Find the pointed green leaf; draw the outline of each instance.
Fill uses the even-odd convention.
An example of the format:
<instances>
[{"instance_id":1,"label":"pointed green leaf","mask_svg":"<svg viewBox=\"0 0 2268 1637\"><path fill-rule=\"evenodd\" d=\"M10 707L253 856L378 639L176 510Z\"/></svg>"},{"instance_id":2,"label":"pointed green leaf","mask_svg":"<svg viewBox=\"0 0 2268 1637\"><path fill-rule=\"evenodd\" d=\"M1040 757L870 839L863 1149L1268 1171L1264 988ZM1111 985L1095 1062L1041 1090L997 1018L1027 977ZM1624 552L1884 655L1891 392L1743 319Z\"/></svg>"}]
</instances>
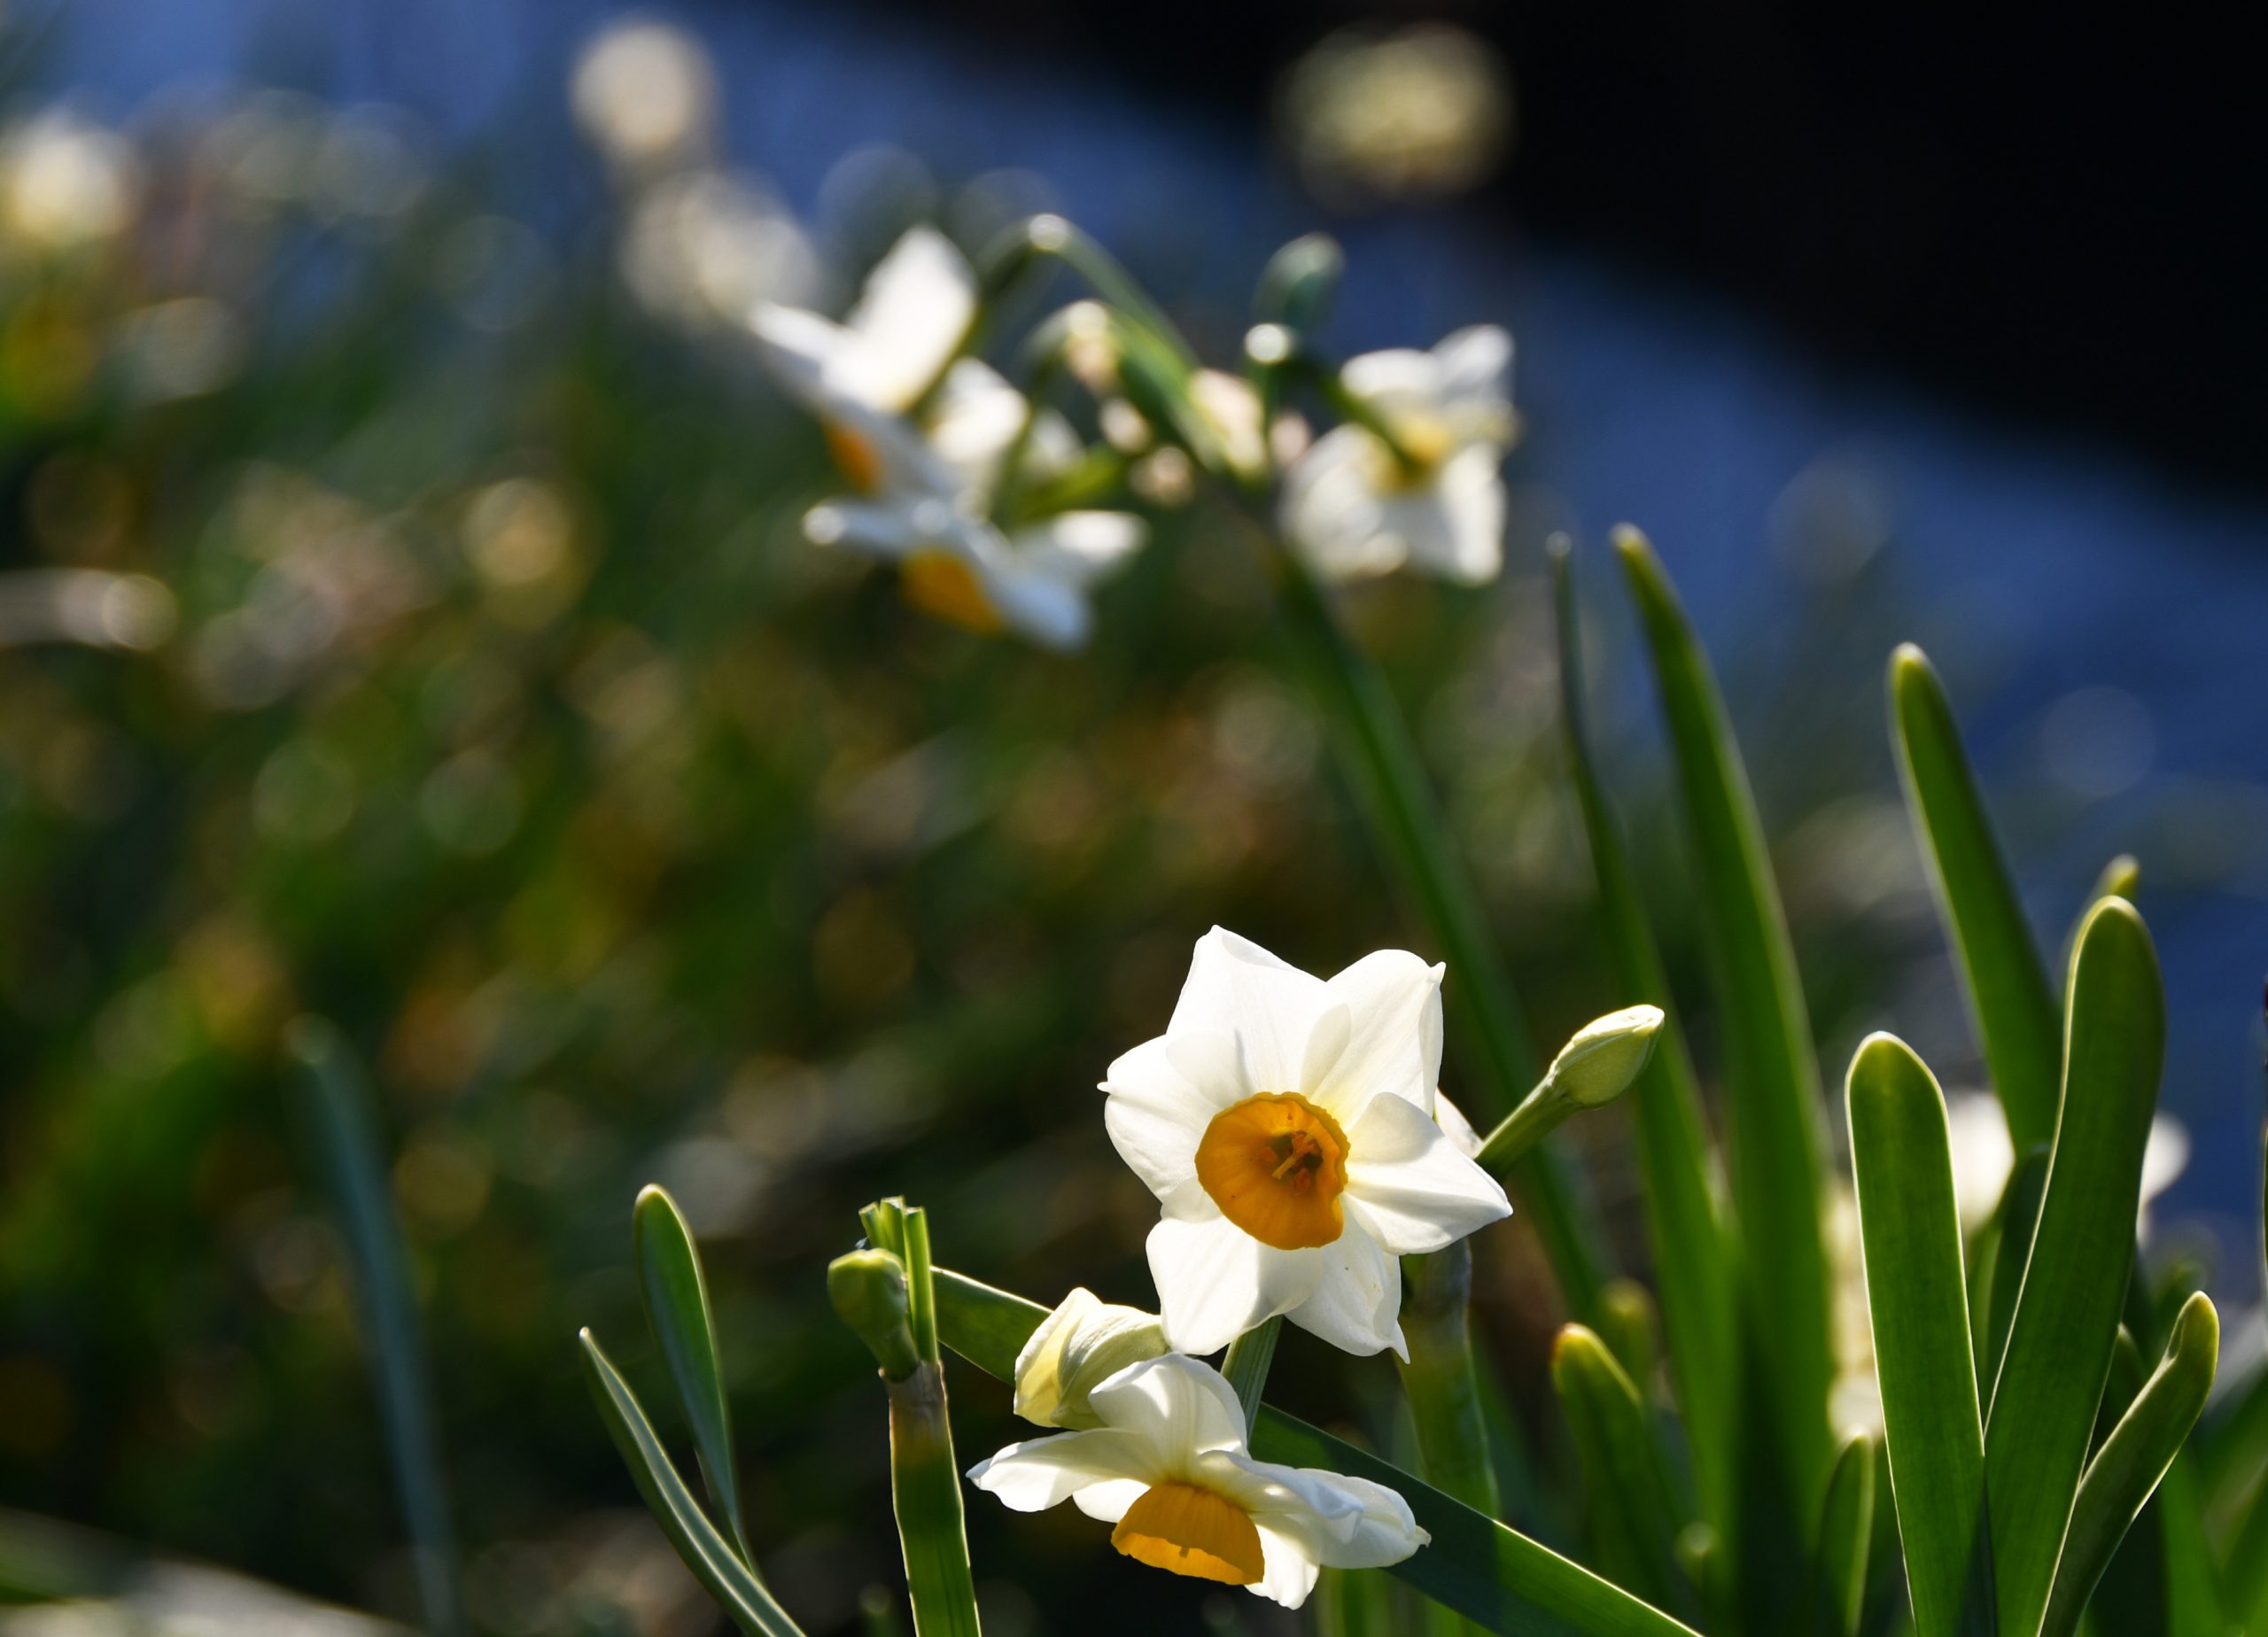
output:
<instances>
[{"instance_id":1,"label":"pointed green leaf","mask_svg":"<svg viewBox=\"0 0 2268 1637\"><path fill-rule=\"evenodd\" d=\"M1984 1343L1984 1368L1979 1380L1989 1382L1996 1378L2021 1290L2048 1172L2050 1151L2044 1144L2022 1154L2012 1169L1996 1214L1998 1230L1990 1289L1988 1326Z\"/></svg>"},{"instance_id":2,"label":"pointed green leaf","mask_svg":"<svg viewBox=\"0 0 2268 1637\"><path fill-rule=\"evenodd\" d=\"M1387 1463L1269 1405L1263 1405L1254 1427L1251 1449L1259 1459L1297 1466L1320 1467L1379 1483L1402 1494L1432 1543L1387 1571L1489 1631L1517 1637L1692 1637L1689 1628L1539 1544ZM989 1374L1012 1379L1016 1354L1048 1311L1035 1303L941 1268L934 1275L938 1333L944 1345Z\"/></svg>"},{"instance_id":3,"label":"pointed green leaf","mask_svg":"<svg viewBox=\"0 0 2268 1637\"><path fill-rule=\"evenodd\" d=\"M1845 1441L1831 1470L1818 1532L1811 1604L1813 1637L1858 1637L1867 1587L1874 1525L1876 1466L1880 1453L1872 1439L1862 1433Z\"/></svg>"},{"instance_id":4,"label":"pointed green leaf","mask_svg":"<svg viewBox=\"0 0 2268 1637\"><path fill-rule=\"evenodd\" d=\"M2054 1145L2038 1222L1987 1422L1987 1474L2000 1625L2009 1633L2035 1632L2046 1609L2113 1346L2129 1278L2141 1164L2163 1057L2163 999L2156 958L2140 918L2124 900L2109 899L2088 917L2074 956L2068 989L2063 1085Z\"/></svg>"},{"instance_id":5,"label":"pointed green leaf","mask_svg":"<svg viewBox=\"0 0 2268 1637\"><path fill-rule=\"evenodd\" d=\"M423 1330L384 1149L361 1068L346 1038L329 1021L307 1016L294 1023L287 1038L350 1259L369 1364L428 1625L443 1637L465 1630L460 1576Z\"/></svg>"},{"instance_id":6,"label":"pointed green leaf","mask_svg":"<svg viewBox=\"0 0 2268 1637\"><path fill-rule=\"evenodd\" d=\"M633 1253L645 1313L668 1367L695 1439L698 1458L713 1502L722 1513L739 1556L754 1570L742 1507L732 1444L729 1407L705 1276L688 1227L672 1198L656 1184L642 1189L633 1206Z\"/></svg>"},{"instance_id":7,"label":"pointed green leaf","mask_svg":"<svg viewBox=\"0 0 2268 1637\"><path fill-rule=\"evenodd\" d=\"M1941 1092L1924 1064L1894 1036L1877 1033L1861 1044L1848 1072L1847 1103L1870 1312L1884 1419L1892 1491L1917 1637L1942 1637L1992 1631L1992 1566L1984 1501L1984 1440L1975 1377L1946 1122Z\"/></svg>"},{"instance_id":8,"label":"pointed green leaf","mask_svg":"<svg viewBox=\"0 0 2268 1637\"><path fill-rule=\"evenodd\" d=\"M1791 946L1751 792L1714 678L1667 577L1643 534L1624 527L1614 540L1644 629L1675 760L1714 974L1721 1001L1731 1182L1745 1269L1750 1330L1771 1344L1759 1348L1761 1408L1776 1428L1779 1461L1787 1472L1785 1505L1800 1509L1799 1530L1808 1530L1833 1454L1826 1406L1832 1376L1827 1270L1819 1216L1824 1149L1817 1062Z\"/></svg>"},{"instance_id":9,"label":"pointed green leaf","mask_svg":"<svg viewBox=\"0 0 2268 1637\"><path fill-rule=\"evenodd\" d=\"M1573 1323L1560 1331L1551 1355L1551 1376L1581 1459L1597 1561L1607 1577L1661 1608L1682 1609L1694 1601L1674 1564L1674 1543L1681 1525L1650 1420L1633 1383L1596 1333Z\"/></svg>"},{"instance_id":10,"label":"pointed green leaf","mask_svg":"<svg viewBox=\"0 0 2268 1637\"><path fill-rule=\"evenodd\" d=\"M1569 773L1578 796L1596 885L1599 917L1618 983L1626 998L1653 1004L1667 1014L1648 1063L1630 1094L1650 1243L1656 1269L1671 1369L1704 1513L1721 1539L1730 1533L1737 1514L1738 1460L1735 1446L1740 1365L1733 1276L1709 1161L1709 1144L1694 1070L1676 1020L1666 977L1620 829L1592 755L1583 691L1579 612L1569 550L1557 539L1552 552L1557 621L1562 707Z\"/></svg>"},{"instance_id":11,"label":"pointed green leaf","mask_svg":"<svg viewBox=\"0 0 2268 1637\"><path fill-rule=\"evenodd\" d=\"M801 1632L703 1513L670 1460L632 1390L586 1328L579 1336L586 1374L601 1415L649 1507L687 1568L742 1630L757 1637L801 1637Z\"/></svg>"},{"instance_id":12,"label":"pointed green leaf","mask_svg":"<svg viewBox=\"0 0 2268 1637\"><path fill-rule=\"evenodd\" d=\"M2202 1412L2215 1373L2218 1342L2218 1318L2209 1299L2198 1293L2183 1307L2165 1355L2088 1466L2081 1482L2058 1563L2041 1637L2070 1637L2113 1553L2162 1479Z\"/></svg>"}]
</instances>

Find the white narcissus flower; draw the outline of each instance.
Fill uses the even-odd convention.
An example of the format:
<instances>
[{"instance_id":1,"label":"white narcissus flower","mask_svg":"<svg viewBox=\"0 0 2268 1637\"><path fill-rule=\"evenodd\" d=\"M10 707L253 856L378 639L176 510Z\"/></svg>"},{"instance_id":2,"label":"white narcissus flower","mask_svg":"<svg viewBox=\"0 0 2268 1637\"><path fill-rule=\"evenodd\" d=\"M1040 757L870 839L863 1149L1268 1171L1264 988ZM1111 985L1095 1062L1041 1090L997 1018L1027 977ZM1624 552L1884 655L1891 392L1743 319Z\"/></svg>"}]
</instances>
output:
<instances>
[{"instance_id":1,"label":"white narcissus flower","mask_svg":"<svg viewBox=\"0 0 2268 1637\"><path fill-rule=\"evenodd\" d=\"M1138 517L1115 511L1068 511L1006 531L987 516L1013 452L1027 481L1059 474L1078 457L1078 438L1068 423L1050 409L1033 415L1026 398L981 359L955 357L975 314L976 276L959 251L934 229L911 229L875 268L858 304L843 324L800 309L760 304L750 321L777 376L820 421L837 465L858 495L817 507L805 521L815 543L850 545L897 563L907 599L926 611L987 634L1011 629L1051 648L1077 648L1092 625L1088 597L1095 582L1138 549L1146 533Z\"/></svg>"},{"instance_id":2,"label":"white narcissus flower","mask_svg":"<svg viewBox=\"0 0 2268 1637\"><path fill-rule=\"evenodd\" d=\"M1408 564L1462 584L1481 584L1501 570L1506 499L1500 467L1516 427L1508 390L1512 340L1500 327L1477 326L1453 333L1429 353L1401 348L1357 356L1343 367L1341 384L1379 415L1402 448L1399 455L1375 431L1350 422L1318 438L1285 476L1279 519L1285 535L1320 572L1332 578L1363 578Z\"/></svg>"},{"instance_id":3,"label":"white narcissus flower","mask_svg":"<svg viewBox=\"0 0 2268 1637\"><path fill-rule=\"evenodd\" d=\"M1161 1355L1169 1350L1160 1317L1137 1308L1104 1302L1083 1287L1075 1289L1041 1323L1018 1354L1014 1377L1015 1414L1040 1424L1089 1429L1104 1424L1089 1401L1091 1391L1129 1365Z\"/></svg>"},{"instance_id":4,"label":"white narcissus flower","mask_svg":"<svg viewBox=\"0 0 2268 1637\"><path fill-rule=\"evenodd\" d=\"M1299 1469L1255 1461L1247 1454L1244 1414L1233 1390L1218 1371L1176 1353L1128 1367L1090 1395L1101 1425L1012 1445L970 1470L969 1479L1016 1511L1039 1511L1069 1500L1089 1517L1114 1525L1112 1545L1137 1561L1183 1575L1246 1587L1289 1608L1300 1608L1315 1585L1319 1567L1382 1567L1409 1558L1430 1540L1400 1495L1380 1485L1319 1469Z\"/></svg>"},{"instance_id":5,"label":"white narcissus flower","mask_svg":"<svg viewBox=\"0 0 2268 1637\"><path fill-rule=\"evenodd\" d=\"M1401 1255L1436 1251L1511 1211L1504 1192L1434 1121L1441 1037L1440 968L1403 951L1376 952L1325 981L1287 965L1251 942L1216 927L1197 943L1192 969L1165 1034L1118 1058L1104 1082L1107 1128L1117 1150L1162 1203L1146 1249L1169 1340L1182 1352L1209 1353L1278 1314L1350 1353L1406 1352L1399 1321Z\"/></svg>"}]
</instances>

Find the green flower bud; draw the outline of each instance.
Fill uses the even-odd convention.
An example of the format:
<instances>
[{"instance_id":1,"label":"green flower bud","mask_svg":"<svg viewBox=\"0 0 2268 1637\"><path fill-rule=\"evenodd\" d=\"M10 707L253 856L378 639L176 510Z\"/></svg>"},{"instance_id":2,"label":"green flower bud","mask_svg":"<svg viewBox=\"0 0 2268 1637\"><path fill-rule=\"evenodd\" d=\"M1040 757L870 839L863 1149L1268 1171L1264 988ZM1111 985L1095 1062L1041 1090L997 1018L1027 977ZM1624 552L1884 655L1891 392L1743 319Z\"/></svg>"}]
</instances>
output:
<instances>
[{"instance_id":1,"label":"green flower bud","mask_svg":"<svg viewBox=\"0 0 2268 1637\"><path fill-rule=\"evenodd\" d=\"M1580 1029L1557 1054L1545 1079L1551 1093L1581 1107L1598 1107L1620 1095L1645 1067L1666 1015L1659 1007L1642 1004L1604 1015Z\"/></svg>"},{"instance_id":2,"label":"green flower bud","mask_svg":"<svg viewBox=\"0 0 2268 1637\"><path fill-rule=\"evenodd\" d=\"M910 1325L910 1306L905 1270L897 1258L882 1250L870 1249L849 1253L830 1263L827 1273L828 1295L839 1316L870 1347L888 1380L900 1381L911 1375L920 1362Z\"/></svg>"},{"instance_id":3,"label":"green flower bud","mask_svg":"<svg viewBox=\"0 0 2268 1637\"><path fill-rule=\"evenodd\" d=\"M1169 1352L1161 1317L1132 1307L1103 1303L1091 1291L1077 1287L1044 1320L1018 1355L1014 1374L1016 1414L1039 1424L1091 1429L1104 1424L1088 1407L1088 1394L1119 1370Z\"/></svg>"}]
</instances>

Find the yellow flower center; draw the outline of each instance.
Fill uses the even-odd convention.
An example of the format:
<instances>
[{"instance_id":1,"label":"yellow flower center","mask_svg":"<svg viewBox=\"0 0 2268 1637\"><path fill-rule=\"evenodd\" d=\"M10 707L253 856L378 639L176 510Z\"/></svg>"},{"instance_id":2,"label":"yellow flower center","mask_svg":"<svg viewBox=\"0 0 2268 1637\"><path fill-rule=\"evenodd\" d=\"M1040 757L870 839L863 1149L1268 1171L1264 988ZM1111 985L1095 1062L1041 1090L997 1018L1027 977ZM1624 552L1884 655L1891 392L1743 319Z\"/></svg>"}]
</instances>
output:
<instances>
[{"instance_id":1,"label":"yellow flower center","mask_svg":"<svg viewBox=\"0 0 2268 1637\"><path fill-rule=\"evenodd\" d=\"M882 489L884 474L882 461L872 443L857 432L831 421L822 424L823 436L831 454L848 484L859 493L874 494Z\"/></svg>"},{"instance_id":2,"label":"yellow flower center","mask_svg":"<svg viewBox=\"0 0 2268 1637\"><path fill-rule=\"evenodd\" d=\"M1142 1563L1178 1574L1231 1585L1250 1585L1261 1580L1263 1571L1262 1548L1256 1525L1245 1511L1213 1491L1181 1482L1164 1482L1150 1487L1130 1506L1112 1532L1112 1543L1118 1551Z\"/></svg>"},{"instance_id":3,"label":"yellow flower center","mask_svg":"<svg viewBox=\"0 0 2268 1637\"><path fill-rule=\"evenodd\" d=\"M927 549L910 553L900 564L901 586L907 601L924 611L986 635L999 632L1005 623L975 570L963 558L944 550Z\"/></svg>"},{"instance_id":4,"label":"yellow flower center","mask_svg":"<svg viewBox=\"0 0 2268 1637\"><path fill-rule=\"evenodd\" d=\"M1332 1116L1295 1093L1264 1093L1246 1099L1214 1116L1200 1141L1196 1154L1196 1175L1229 1221L1267 1245L1282 1249L1312 1248L1333 1243L1344 1230L1339 1198L1346 1185L1347 1138Z\"/></svg>"}]
</instances>

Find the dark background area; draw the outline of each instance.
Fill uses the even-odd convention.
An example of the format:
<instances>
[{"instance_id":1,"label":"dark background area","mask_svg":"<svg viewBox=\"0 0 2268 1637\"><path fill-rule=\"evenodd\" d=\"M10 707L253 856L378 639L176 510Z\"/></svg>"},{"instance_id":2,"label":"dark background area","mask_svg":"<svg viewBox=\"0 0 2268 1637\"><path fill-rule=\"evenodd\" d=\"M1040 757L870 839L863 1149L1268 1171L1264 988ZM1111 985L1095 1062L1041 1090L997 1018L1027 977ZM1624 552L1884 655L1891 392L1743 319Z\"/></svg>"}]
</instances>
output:
<instances>
[{"instance_id":1,"label":"dark background area","mask_svg":"<svg viewBox=\"0 0 2268 1637\"><path fill-rule=\"evenodd\" d=\"M1160 102L1196 106L1258 127L1272 79L1318 35L1343 24L1449 19L1495 43L1510 59L1518 95L1518 151L1479 204L1520 224L1702 285L1782 322L1813 347L2039 423L2121 438L2173 467L2258 488L2268 337L2260 216L2268 173L2268 122L2259 116L2256 55L2241 48L2233 12L2214 23L2186 7L2124 14L2104 27L2025 7L1891 8L1779 4L1428 6L1123 0L882 5L880 9L1123 80Z\"/></svg>"}]
</instances>

